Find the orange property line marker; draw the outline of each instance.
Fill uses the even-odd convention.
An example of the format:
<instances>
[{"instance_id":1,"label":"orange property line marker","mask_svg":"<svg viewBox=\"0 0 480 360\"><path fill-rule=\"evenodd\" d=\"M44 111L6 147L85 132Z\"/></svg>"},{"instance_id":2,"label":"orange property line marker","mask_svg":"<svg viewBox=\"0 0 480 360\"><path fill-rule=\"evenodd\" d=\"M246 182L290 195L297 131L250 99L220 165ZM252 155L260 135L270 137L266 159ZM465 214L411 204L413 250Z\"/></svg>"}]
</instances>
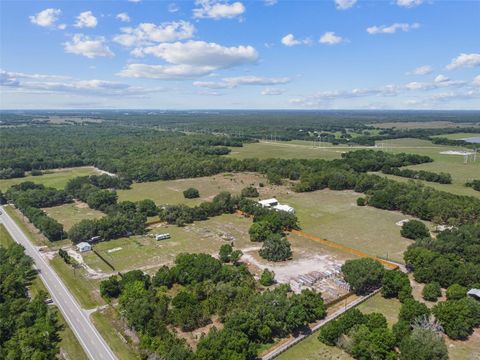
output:
<instances>
[{"instance_id":1,"label":"orange property line marker","mask_svg":"<svg viewBox=\"0 0 480 360\"><path fill-rule=\"evenodd\" d=\"M290 233L306 238L310 240L318 242L322 244L339 250L345 252L361 257L365 257L373 259L379 262L383 265L389 268L393 269L397 269L398 265L393 263L367 254L363 252L328 240L322 239L313 235L304 232L299 230L291 230Z\"/></svg>"},{"instance_id":2,"label":"orange property line marker","mask_svg":"<svg viewBox=\"0 0 480 360\"><path fill-rule=\"evenodd\" d=\"M310 240L318 242L329 247L337 249L343 252L349 253L361 257L365 257L373 259L379 262L383 265L391 269L397 269L399 266L396 264L389 261L372 256L358 250L339 244L332 241L323 239L310 234L304 232L300 230L290 230L289 232L296 235L303 237ZM236 210L236 214L242 216L247 217L249 216L240 210Z\"/></svg>"}]
</instances>

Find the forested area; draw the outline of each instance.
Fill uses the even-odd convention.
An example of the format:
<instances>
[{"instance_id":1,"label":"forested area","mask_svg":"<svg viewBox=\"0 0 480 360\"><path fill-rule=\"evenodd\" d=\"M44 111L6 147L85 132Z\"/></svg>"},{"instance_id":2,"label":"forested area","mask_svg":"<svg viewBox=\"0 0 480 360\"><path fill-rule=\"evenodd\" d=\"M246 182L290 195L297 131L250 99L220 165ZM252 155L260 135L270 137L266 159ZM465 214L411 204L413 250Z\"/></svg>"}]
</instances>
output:
<instances>
[{"instance_id":1,"label":"forested area","mask_svg":"<svg viewBox=\"0 0 480 360\"><path fill-rule=\"evenodd\" d=\"M151 278L139 270L131 271L119 277L113 277L100 283L101 293L106 299L118 298L121 313L130 327L140 335L142 348L149 353L153 353L170 360L255 359L260 345L269 343L305 328L308 324L325 316L325 306L320 294L307 290L299 294L293 294L287 284L261 292L260 287L245 265L234 262L227 264L207 254L179 254L173 267L163 267ZM222 328L213 327L208 333L200 339L195 352L172 331L172 327L187 331L191 331L212 323L213 317L217 317L222 324ZM175 291L168 290L175 286Z\"/></svg>"},{"instance_id":2,"label":"forested area","mask_svg":"<svg viewBox=\"0 0 480 360\"><path fill-rule=\"evenodd\" d=\"M476 224L460 226L451 230L447 230L438 234L434 241L429 237L417 239L415 243L410 246L404 255L405 263L412 269L415 279L420 282L425 283L438 282L442 287L446 288L454 284L458 284L470 288L480 288L480 226Z\"/></svg>"},{"instance_id":3,"label":"forested area","mask_svg":"<svg viewBox=\"0 0 480 360\"><path fill-rule=\"evenodd\" d=\"M28 218L30 222L44 234L47 239L54 241L62 239L65 235L63 226L54 219L48 216L41 208L56 206L67 203L72 201L72 197L62 190L58 190L53 188L48 188L41 184L36 184L32 182L24 182L17 185L13 185L5 194L6 199L14 203L17 208Z\"/></svg>"},{"instance_id":4,"label":"forested area","mask_svg":"<svg viewBox=\"0 0 480 360\"><path fill-rule=\"evenodd\" d=\"M48 294L42 292L33 298L28 297L28 287L36 276L36 272L32 268L32 259L24 254L24 250L22 246L15 244L7 248L0 247L0 358L5 359L38 359L53 360L57 358L58 348L60 340L59 335L60 327L56 314L45 303Z\"/></svg>"}]
</instances>

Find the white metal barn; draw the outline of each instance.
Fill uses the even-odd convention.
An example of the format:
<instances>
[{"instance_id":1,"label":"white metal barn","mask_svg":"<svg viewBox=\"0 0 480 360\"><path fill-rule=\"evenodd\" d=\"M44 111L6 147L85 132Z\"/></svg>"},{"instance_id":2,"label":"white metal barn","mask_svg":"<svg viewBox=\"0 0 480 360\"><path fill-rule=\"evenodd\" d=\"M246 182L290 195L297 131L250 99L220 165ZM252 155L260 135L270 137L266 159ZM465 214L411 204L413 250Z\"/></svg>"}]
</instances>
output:
<instances>
[{"instance_id":1,"label":"white metal barn","mask_svg":"<svg viewBox=\"0 0 480 360\"><path fill-rule=\"evenodd\" d=\"M77 244L77 248L79 252L86 252L92 250L92 245L86 242L82 242Z\"/></svg>"}]
</instances>

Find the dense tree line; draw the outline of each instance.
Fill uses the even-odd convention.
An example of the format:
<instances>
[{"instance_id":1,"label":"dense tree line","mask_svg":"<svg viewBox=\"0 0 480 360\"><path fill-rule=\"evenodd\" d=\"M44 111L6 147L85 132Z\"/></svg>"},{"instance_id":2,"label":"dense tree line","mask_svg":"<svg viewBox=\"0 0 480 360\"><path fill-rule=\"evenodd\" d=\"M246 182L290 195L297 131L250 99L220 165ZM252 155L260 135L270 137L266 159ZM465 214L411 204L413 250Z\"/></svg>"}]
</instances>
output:
<instances>
[{"instance_id":1,"label":"dense tree line","mask_svg":"<svg viewBox=\"0 0 480 360\"><path fill-rule=\"evenodd\" d=\"M17 185L12 185L5 195L6 199L14 203L17 208L26 216L33 225L37 228L51 241L61 240L65 236L63 225L47 215L41 208L55 206L70 202L72 201L72 197L62 190L58 190L53 188L47 188L43 185L30 182L24 182Z\"/></svg>"},{"instance_id":2,"label":"dense tree line","mask_svg":"<svg viewBox=\"0 0 480 360\"><path fill-rule=\"evenodd\" d=\"M394 154L373 150L359 150L351 152L342 153L342 159L350 168L358 172L378 171L384 168L396 168L404 166L428 163L434 161L430 157L421 155L404 153Z\"/></svg>"},{"instance_id":3,"label":"dense tree line","mask_svg":"<svg viewBox=\"0 0 480 360\"><path fill-rule=\"evenodd\" d=\"M42 292L33 298L28 297L28 287L36 275L32 268L32 259L25 255L23 247L16 244L6 248L0 247L0 358L5 359L38 359L53 360L57 358L60 339L59 335L60 327L57 316L45 302L47 294Z\"/></svg>"},{"instance_id":4,"label":"dense tree line","mask_svg":"<svg viewBox=\"0 0 480 360\"><path fill-rule=\"evenodd\" d=\"M129 325L140 335L142 347L147 351L172 360L181 359L195 360L220 359L256 359L258 346L302 329L308 324L325 316L325 306L320 295L307 289L300 294L292 294L288 286L283 285L273 290L268 290L262 293L257 290L257 283L245 265L239 264L228 265L206 254L179 254L173 267L161 267L152 279L138 270L123 274L121 278L113 277L102 282L100 286L102 295L107 298L118 297L121 313ZM190 331L210 323L213 315L217 315L224 325L222 330L214 328L200 339L195 353L170 330L171 326L177 327L185 331ZM175 293L167 290L177 283Z\"/></svg>"},{"instance_id":5,"label":"dense tree line","mask_svg":"<svg viewBox=\"0 0 480 360\"><path fill-rule=\"evenodd\" d=\"M71 240L75 243L91 240L94 237L100 236L101 240L109 240L126 236L144 234L146 225L147 217L157 214L157 209L152 200L144 200L135 203L128 201L121 202L116 204L110 205L104 209L107 215L99 219L85 219L76 224L69 230L68 235Z\"/></svg>"},{"instance_id":6,"label":"dense tree line","mask_svg":"<svg viewBox=\"0 0 480 360\"><path fill-rule=\"evenodd\" d=\"M442 287L446 288L453 284L457 284L469 287L474 287L480 285L480 225L464 225L457 228L440 233L434 241L428 238L418 240L408 248L404 255L405 262L413 271L414 276L416 280L423 283L438 282Z\"/></svg>"},{"instance_id":7,"label":"dense tree line","mask_svg":"<svg viewBox=\"0 0 480 360\"><path fill-rule=\"evenodd\" d=\"M413 179L418 180L422 180L430 182L434 182L442 184L452 184L452 179L450 174L441 172L439 173L421 170L403 169L396 168L392 167L383 167L381 171L385 174L389 174Z\"/></svg>"}]
</instances>

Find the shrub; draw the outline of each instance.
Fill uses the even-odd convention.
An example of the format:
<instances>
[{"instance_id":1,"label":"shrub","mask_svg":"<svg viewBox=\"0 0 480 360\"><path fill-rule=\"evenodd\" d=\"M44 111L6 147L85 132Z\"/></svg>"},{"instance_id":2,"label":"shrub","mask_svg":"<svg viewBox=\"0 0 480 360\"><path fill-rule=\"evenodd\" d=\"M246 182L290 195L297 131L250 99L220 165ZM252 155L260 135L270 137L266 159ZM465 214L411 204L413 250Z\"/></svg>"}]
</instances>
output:
<instances>
[{"instance_id":1,"label":"shrub","mask_svg":"<svg viewBox=\"0 0 480 360\"><path fill-rule=\"evenodd\" d=\"M193 188L189 188L184 191L183 192L184 197L188 199L199 198L200 196L199 192L197 189Z\"/></svg>"},{"instance_id":2,"label":"shrub","mask_svg":"<svg viewBox=\"0 0 480 360\"><path fill-rule=\"evenodd\" d=\"M366 204L366 199L362 197L358 197L360 198L357 198L357 205L360 206L365 206Z\"/></svg>"},{"instance_id":3,"label":"shrub","mask_svg":"<svg viewBox=\"0 0 480 360\"><path fill-rule=\"evenodd\" d=\"M247 188L242 189L241 194L242 197L252 197L254 198L259 196L259 192L258 191L255 187L251 186L245 187Z\"/></svg>"},{"instance_id":4,"label":"shrub","mask_svg":"<svg viewBox=\"0 0 480 360\"><path fill-rule=\"evenodd\" d=\"M108 299L112 298L116 298L120 295L121 289L120 284L116 276L112 276L106 280L103 280L100 284L100 293L102 297Z\"/></svg>"},{"instance_id":5,"label":"shrub","mask_svg":"<svg viewBox=\"0 0 480 360\"><path fill-rule=\"evenodd\" d=\"M446 295L448 300L459 300L466 297L467 295L467 288L462 286L458 284L453 284L447 288Z\"/></svg>"},{"instance_id":6,"label":"shrub","mask_svg":"<svg viewBox=\"0 0 480 360\"><path fill-rule=\"evenodd\" d=\"M418 220L411 220L403 224L401 231L401 235L404 237L411 239L416 240L428 237L430 236L429 230L428 229L424 223Z\"/></svg>"},{"instance_id":7,"label":"shrub","mask_svg":"<svg viewBox=\"0 0 480 360\"><path fill-rule=\"evenodd\" d=\"M264 286L269 286L274 284L275 282L275 278L274 280L275 275L273 271L269 271L268 269L264 269L260 278L260 283Z\"/></svg>"},{"instance_id":8,"label":"shrub","mask_svg":"<svg viewBox=\"0 0 480 360\"><path fill-rule=\"evenodd\" d=\"M422 292L422 295L425 300L435 302L441 295L441 290L440 286L438 282L433 282L425 285Z\"/></svg>"},{"instance_id":9,"label":"shrub","mask_svg":"<svg viewBox=\"0 0 480 360\"><path fill-rule=\"evenodd\" d=\"M439 360L448 360L448 351L443 338L441 335L429 329L419 328L415 328L412 332L410 336L404 338L400 346L400 351L401 353L400 360L428 360L432 359Z\"/></svg>"}]
</instances>

